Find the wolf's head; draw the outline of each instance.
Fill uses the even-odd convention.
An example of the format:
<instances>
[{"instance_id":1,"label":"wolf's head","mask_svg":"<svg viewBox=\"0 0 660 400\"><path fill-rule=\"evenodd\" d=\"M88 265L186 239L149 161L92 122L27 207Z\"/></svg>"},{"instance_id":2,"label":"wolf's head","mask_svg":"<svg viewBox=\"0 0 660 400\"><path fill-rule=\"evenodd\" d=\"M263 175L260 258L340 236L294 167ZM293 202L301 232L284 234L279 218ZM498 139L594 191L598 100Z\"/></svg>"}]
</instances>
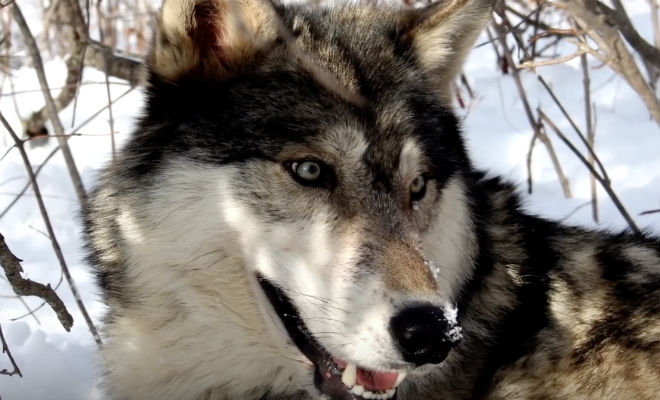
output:
<instances>
[{"instance_id":1,"label":"wolf's head","mask_svg":"<svg viewBox=\"0 0 660 400\"><path fill-rule=\"evenodd\" d=\"M422 10L345 6L335 8L279 6L256 0L167 0L163 6L148 63L147 106L136 133L105 176L94 200L98 223L91 218L91 242L114 310L108 326L109 385L136 398L184 398L176 391L221 393L230 398L260 397L265 394L324 393L333 399L390 398L407 373L420 374L420 365L442 363L462 335L453 301L470 270L473 245L464 176L471 168L450 103L451 83L465 55L490 13L491 0L447 0Z\"/></svg>"}]
</instances>

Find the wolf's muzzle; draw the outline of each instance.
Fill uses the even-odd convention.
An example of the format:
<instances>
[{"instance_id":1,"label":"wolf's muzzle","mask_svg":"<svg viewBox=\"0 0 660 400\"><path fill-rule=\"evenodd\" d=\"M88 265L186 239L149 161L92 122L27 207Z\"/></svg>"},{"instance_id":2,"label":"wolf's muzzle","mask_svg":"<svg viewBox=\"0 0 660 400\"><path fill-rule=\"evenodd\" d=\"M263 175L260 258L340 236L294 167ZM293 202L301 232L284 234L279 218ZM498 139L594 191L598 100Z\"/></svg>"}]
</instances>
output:
<instances>
[{"instance_id":1,"label":"wolf's muzzle","mask_svg":"<svg viewBox=\"0 0 660 400\"><path fill-rule=\"evenodd\" d=\"M436 364L442 362L447 356L450 349L459 341L447 334L451 328L441 308L428 304L420 304L405 308L390 320L390 332L405 360L419 366L426 364Z\"/></svg>"}]
</instances>

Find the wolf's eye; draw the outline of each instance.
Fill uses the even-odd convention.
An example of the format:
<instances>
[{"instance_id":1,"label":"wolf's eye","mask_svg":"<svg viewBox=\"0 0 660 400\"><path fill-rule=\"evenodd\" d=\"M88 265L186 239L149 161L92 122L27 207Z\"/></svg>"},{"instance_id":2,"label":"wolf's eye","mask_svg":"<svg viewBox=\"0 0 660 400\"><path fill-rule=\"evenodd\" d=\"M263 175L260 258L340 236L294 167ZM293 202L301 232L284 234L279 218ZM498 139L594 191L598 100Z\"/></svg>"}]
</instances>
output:
<instances>
[{"instance_id":1,"label":"wolf's eye","mask_svg":"<svg viewBox=\"0 0 660 400\"><path fill-rule=\"evenodd\" d=\"M417 201L423 198L426 192L426 178L422 175L418 175L412 182L410 188L411 201Z\"/></svg>"},{"instance_id":2,"label":"wolf's eye","mask_svg":"<svg viewBox=\"0 0 660 400\"><path fill-rule=\"evenodd\" d=\"M334 182L332 169L320 161L310 160L300 160L284 163L294 180L300 184L307 186L314 186L330 188L332 187Z\"/></svg>"},{"instance_id":3,"label":"wolf's eye","mask_svg":"<svg viewBox=\"0 0 660 400\"><path fill-rule=\"evenodd\" d=\"M292 170L296 173L298 177L307 181L314 181L318 179L321 175L321 167L318 162L310 161L304 161L302 162L296 162L292 163Z\"/></svg>"}]
</instances>

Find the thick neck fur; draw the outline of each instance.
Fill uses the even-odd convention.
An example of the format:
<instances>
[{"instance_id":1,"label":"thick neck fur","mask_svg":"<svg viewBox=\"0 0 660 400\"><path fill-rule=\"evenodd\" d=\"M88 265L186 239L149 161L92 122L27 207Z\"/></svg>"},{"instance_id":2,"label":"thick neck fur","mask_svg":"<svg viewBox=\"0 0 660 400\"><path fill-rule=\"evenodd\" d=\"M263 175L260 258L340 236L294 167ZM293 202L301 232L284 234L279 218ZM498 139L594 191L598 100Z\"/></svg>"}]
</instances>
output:
<instances>
[{"instance_id":1,"label":"thick neck fur","mask_svg":"<svg viewBox=\"0 0 660 400\"><path fill-rule=\"evenodd\" d=\"M477 172L467 178L473 199L474 231L479 249L473 265L474 274L461 291L458 302L459 320L464 330L464 340L434 374L435 379L408 387L400 393L402 398L415 399L424 397L448 399L521 399L537 398L558 382L567 389L556 398L589 399L607 392L606 399L630 398L625 385L641 387L640 393L659 393L659 386L644 379L626 381L622 370L611 371L604 363L602 385L585 383L585 379L598 379L586 355L597 358L617 357L624 353L631 363L650 362L648 348L660 350L658 313L660 309L657 298L660 293L660 247L656 239L623 233L617 235L564 226L529 214L522 210L513 186L497 178ZM634 325L635 321L649 323L638 341L625 340L626 326ZM653 277L653 283L643 281L640 277L625 271L643 271ZM608 337L593 334L598 329L622 340L613 344ZM603 293L611 290L618 293L605 301ZM622 308L627 312L610 315L610 311ZM610 263L617 264L617 272L608 271ZM630 299L638 299L637 304L630 304ZM659 372L656 364L652 376Z\"/></svg>"}]
</instances>

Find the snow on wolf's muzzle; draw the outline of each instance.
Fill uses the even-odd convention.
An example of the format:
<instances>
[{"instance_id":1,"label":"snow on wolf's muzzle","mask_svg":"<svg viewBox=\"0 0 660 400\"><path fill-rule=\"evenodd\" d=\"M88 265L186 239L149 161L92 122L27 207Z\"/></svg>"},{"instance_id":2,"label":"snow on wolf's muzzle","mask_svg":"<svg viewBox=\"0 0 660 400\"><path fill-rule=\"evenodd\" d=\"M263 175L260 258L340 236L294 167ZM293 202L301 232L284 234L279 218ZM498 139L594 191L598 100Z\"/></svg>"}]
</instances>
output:
<instances>
[{"instance_id":1,"label":"snow on wolf's muzzle","mask_svg":"<svg viewBox=\"0 0 660 400\"><path fill-rule=\"evenodd\" d=\"M393 317L390 322L390 332L405 360L419 366L426 364L438 364L446 358L449 351L460 339L460 328L457 332L453 318L447 318L448 310L443 310L439 307L429 304L422 304L406 308Z\"/></svg>"}]
</instances>

